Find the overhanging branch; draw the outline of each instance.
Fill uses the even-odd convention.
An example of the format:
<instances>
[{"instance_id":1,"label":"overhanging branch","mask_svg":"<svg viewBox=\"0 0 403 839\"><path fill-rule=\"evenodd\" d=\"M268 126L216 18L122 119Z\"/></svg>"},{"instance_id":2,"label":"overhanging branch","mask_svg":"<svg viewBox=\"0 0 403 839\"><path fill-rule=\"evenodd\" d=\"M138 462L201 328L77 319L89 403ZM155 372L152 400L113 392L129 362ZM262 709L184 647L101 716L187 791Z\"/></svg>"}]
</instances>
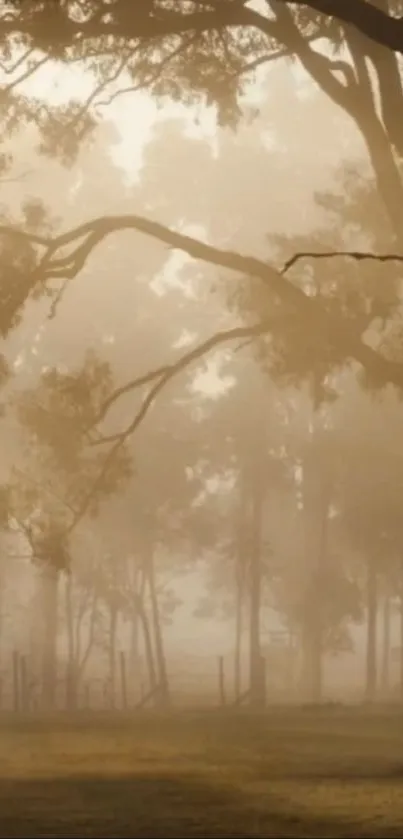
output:
<instances>
[{"instance_id":1,"label":"overhanging branch","mask_svg":"<svg viewBox=\"0 0 403 839\"><path fill-rule=\"evenodd\" d=\"M300 288L285 277L286 271L305 255L297 254L290 258L280 272L264 261L229 250L220 249L195 238L178 232L158 222L136 215L121 215L96 218L54 238L39 237L9 228L0 228L0 232L23 236L44 247L44 253L34 278L35 283L53 278L63 279L76 277L85 264L92 250L108 236L119 231L134 230L157 239L171 248L183 251L191 257L242 275L260 279L269 293L303 319L306 330L317 335L318 344L330 341L347 360L355 360L367 370L372 379L385 384L389 382L403 389L403 364L388 359L366 344L347 320L327 311L319 299L310 297ZM403 254L376 254L371 252L350 251L336 252L305 254L314 258L336 257L340 255L360 260L367 259L383 261L403 261ZM57 256L64 249L68 251L65 256Z\"/></svg>"},{"instance_id":2,"label":"overhanging branch","mask_svg":"<svg viewBox=\"0 0 403 839\"><path fill-rule=\"evenodd\" d=\"M197 239L175 231L158 222L135 215L96 218L54 238L42 237L11 228L1 227L0 233L21 236L41 247L44 253L35 274L35 283L54 276L63 279L75 277L81 270L94 247L114 232L131 229L153 237L172 248L180 249L192 257L246 276L260 278L271 296L281 302L290 312L304 318L305 328L315 333L319 345L329 340L338 347L346 359L356 359L380 384L390 382L403 389L403 365L387 359L366 344L345 320L328 312L317 298L312 298L285 277L289 269L304 257L325 259L343 256L360 260L403 261L403 255L352 251L317 253L304 252L293 255L279 271L257 258L214 247ZM239 327L214 335L175 362L152 371L128 383L116 391L104 406L99 417L99 422L114 402L122 395L148 384L153 384L130 425L122 432L102 441L113 444L105 459L103 466L81 509L74 516L68 532L72 531L86 513L120 447L139 426L158 395L174 376L214 347L233 339L249 339L268 332L271 324L267 321L251 326ZM67 255L59 256L62 249L68 249Z\"/></svg>"},{"instance_id":3,"label":"overhanging branch","mask_svg":"<svg viewBox=\"0 0 403 839\"><path fill-rule=\"evenodd\" d=\"M290 5L308 7L326 16L335 18L345 24L353 26L370 39L398 53L403 54L403 17L394 17L366 0L276 0L280 3Z\"/></svg>"},{"instance_id":4,"label":"overhanging branch","mask_svg":"<svg viewBox=\"0 0 403 839\"><path fill-rule=\"evenodd\" d=\"M185 8L171 11L159 9L159 13L154 14L151 5L147 9L147 4L128 0L117 7L115 15L102 15L95 13L82 20L69 16L68 7L55 0L33 14L29 3L21 4L21 8L13 14L7 13L0 16L0 39L15 35L24 36L33 42L37 41L43 50L65 50L78 40L82 43L111 38L134 42L139 39L157 39L185 33L202 33L238 27L259 29L264 32L273 21L249 7L242 1L199 3L199 9L189 12ZM403 17L394 17L367 0L277 0L278 4L302 6L355 27L370 39L398 53L403 54ZM29 6L25 15L24 5Z\"/></svg>"}]
</instances>

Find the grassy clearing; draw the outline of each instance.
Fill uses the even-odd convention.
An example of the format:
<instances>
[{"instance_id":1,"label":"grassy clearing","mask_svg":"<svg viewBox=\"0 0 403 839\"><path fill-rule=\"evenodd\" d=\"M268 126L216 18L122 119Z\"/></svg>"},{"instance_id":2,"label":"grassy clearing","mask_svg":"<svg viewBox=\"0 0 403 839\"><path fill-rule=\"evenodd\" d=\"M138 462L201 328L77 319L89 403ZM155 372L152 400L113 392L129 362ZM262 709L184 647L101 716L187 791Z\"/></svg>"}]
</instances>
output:
<instances>
[{"instance_id":1,"label":"grassy clearing","mask_svg":"<svg viewBox=\"0 0 403 839\"><path fill-rule=\"evenodd\" d=\"M210 714L107 716L20 720L0 717L0 836L187 837L319 837L403 837L403 715L395 712L323 711L273 711L263 716Z\"/></svg>"}]
</instances>

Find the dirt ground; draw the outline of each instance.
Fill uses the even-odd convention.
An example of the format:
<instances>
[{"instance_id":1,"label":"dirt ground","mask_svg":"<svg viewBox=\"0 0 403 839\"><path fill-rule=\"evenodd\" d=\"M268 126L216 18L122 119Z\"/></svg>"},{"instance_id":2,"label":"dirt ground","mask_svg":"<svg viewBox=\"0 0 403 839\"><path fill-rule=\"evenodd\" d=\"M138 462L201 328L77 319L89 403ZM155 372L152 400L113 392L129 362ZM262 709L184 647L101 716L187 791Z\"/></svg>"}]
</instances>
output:
<instances>
[{"instance_id":1,"label":"dirt ground","mask_svg":"<svg viewBox=\"0 0 403 839\"><path fill-rule=\"evenodd\" d=\"M259 837L403 837L403 712L343 710L327 712L273 710L260 717L220 713L159 715L150 713L120 716L101 715L34 719L0 718L0 836L9 837Z\"/></svg>"}]
</instances>

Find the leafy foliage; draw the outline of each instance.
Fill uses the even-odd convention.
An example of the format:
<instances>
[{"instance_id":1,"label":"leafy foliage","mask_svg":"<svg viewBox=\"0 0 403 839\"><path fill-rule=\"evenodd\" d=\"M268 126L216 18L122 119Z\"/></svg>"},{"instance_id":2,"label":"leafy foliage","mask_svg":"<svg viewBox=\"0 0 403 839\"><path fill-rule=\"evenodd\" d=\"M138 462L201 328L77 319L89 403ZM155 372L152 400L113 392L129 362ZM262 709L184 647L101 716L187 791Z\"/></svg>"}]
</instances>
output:
<instances>
[{"instance_id":1,"label":"leafy foliage","mask_svg":"<svg viewBox=\"0 0 403 839\"><path fill-rule=\"evenodd\" d=\"M33 550L33 560L40 565L52 567L57 573L70 571L70 552L67 535L60 525L54 521L43 521L35 529L35 533L31 533L32 546Z\"/></svg>"},{"instance_id":2,"label":"leafy foliage","mask_svg":"<svg viewBox=\"0 0 403 839\"><path fill-rule=\"evenodd\" d=\"M77 508L83 503L102 468L104 456L97 450L88 446L88 434L99 414L100 408L112 389L113 381L109 365L99 360L94 354L89 352L83 367L75 373L51 370L43 374L38 388L24 393L18 401L18 412L22 423L29 433L31 442L40 453L42 469L54 471L62 483L62 492L67 502ZM126 447L122 446L104 474L101 482L91 500L90 511L95 514L101 499L116 491L132 474L131 461Z\"/></svg>"}]
</instances>

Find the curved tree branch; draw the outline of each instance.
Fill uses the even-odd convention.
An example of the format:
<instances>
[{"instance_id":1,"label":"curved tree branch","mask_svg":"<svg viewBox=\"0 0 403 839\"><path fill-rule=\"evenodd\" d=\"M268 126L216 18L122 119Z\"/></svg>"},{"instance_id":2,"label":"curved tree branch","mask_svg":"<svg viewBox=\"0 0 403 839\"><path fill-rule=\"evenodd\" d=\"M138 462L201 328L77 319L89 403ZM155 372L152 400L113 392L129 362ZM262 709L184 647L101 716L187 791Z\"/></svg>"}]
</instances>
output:
<instances>
[{"instance_id":1,"label":"curved tree branch","mask_svg":"<svg viewBox=\"0 0 403 839\"><path fill-rule=\"evenodd\" d=\"M394 253L380 254L374 252L366 251L343 250L341 251L326 251L320 252L310 251L300 252L296 253L285 262L280 272L285 275L290 269L300 261L307 258L322 260L343 257L358 261L370 260L385 263L390 262L399 263L403 262L403 254Z\"/></svg>"},{"instance_id":2,"label":"curved tree branch","mask_svg":"<svg viewBox=\"0 0 403 839\"><path fill-rule=\"evenodd\" d=\"M324 259L342 256L360 260L371 259L382 261L403 261L403 255L353 251L318 253L299 253L290 258L280 271L257 258L214 247L195 238L175 231L158 222L135 215L103 217L92 220L54 238L44 237L7 227L0 228L0 233L19 236L43 248L43 255L35 274L35 283L56 275L61 279L76 277L95 246L114 232L131 229L153 237L172 248L183 250L192 257L246 276L260 278L271 296L282 303L288 311L303 317L306 330L315 333L319 345L329 341L339 348L346 359L355 360L369 372L372 378L382 383L391 382L403 389L403 364L388 359L366 344L346 320L328 312L317 298L310 297L300 288L287 279L285 275L300 260L307 257ZM101 441L113 443L100 472L81 508L74 516L67 532L71 532L86 513L117 453L128 437L136 431L162 389L181 371L210 350L229 340L251 338L270 332L271 321L265 321L251 326L239 326L225 332L217 333L173 363L163 366L128 383L116 391L104 406L99 416L99 422L114 402L122 395L148 384L152 385L134 418L124 431ZM69 249L66 256L57 256L65 248Z\"/></svg>"},{"instance_id":3,"label":"curved tree branch","mask_svg":"<svg viewBox=\"0 0 403 839\"><path fill-rule=\"evenodd\" d=\"M327 311L319 299L308 296L302 289L284 277L287 271L303 254L291 258L280 272L262 260L229 250L220 249L195 238L178 232L158 222L136 215L99 217L52 238L39 237L10 228L0 228L0 232L19 235L42 245L45 249L42 259L34 274L33 285L54 278L64 279L76 277L85 264L93 248L113 233L131 229L153 237L172 248L182 250L192 257L231 271L260 279L271 295L303 319L306 330L316 333L318 342L332 343L347 360L354 360L366 369L373 379L381 384L392 383L403 389L403 364L385 358L381 354L365 343L346 320ZM382 261L403 261L403 254L375 254L370 252L344 251L339 254L356 259L372 259ZM339 252L329 252L320 258L338 256ZM69 249L66 256L56 256L62 249ZM318 253L306 255L318 259Z\"/></svg>"},{"instance_id":4,"label":"curved tree branch","mask_svg":"<svg viewBox=\"0 0 403 839\"><path fill-rule=\"evenodd\" d=\"M273 321L266 320L247 326L237 326L230 329L217 332L172 363L160 367L128 382L114 391L104 403L94 425L99 424L113 405L120 397L155 381L159 391L161 387L161 379L164 386L175 376L216 348L229 341L240 339L255 338L267 333ZM126 431L111 437L102 437L93 442L93 445L116 441L126 435Z\"/></svg>"},{"instance_id":5,"label":"curved tree branch","mask_svg":"<svg viewBox=\"0 0 403 839\"><path fill-rule=\"evenodd\" d=\"M262 336L270 330L270 322L266 320L247 326L238 326L228 330L216 333L201 344L182 356L174 362L135 379L113 393L104 405L97 420L98 423L105 415L113 403L122 395L139 388L148 383L153 383L130 424L122 431L117 434L95 440L93 444L109 443L113 444L107 455L99 473L83 503L74 516L66 533L70 533L84 517L113 462L117 454L127 440L138 428L151 408L160 392L181 372L212 350L232 340Z\"/></svg>"},{"instance_id":6,"label":"curved tree branch","mask_svg":"<svg viewBox=\"0 0 403 839\"><path fill-rule=\"evenodd\" d=\"M28 64L20 75L6 85L0 88L0 101L4 101L7 95L17 87L32 76L42 67L50 62L50 57L46 55L32 64Z\"/></svg>"},{"instance_id":7,"label":"curved tree branch","mask_svg":"<svg viewBox=\"0 0 403 839\"><path fill-rule=\"evenodd\" d=\"M398 53L403 54L403 18L392 16L375 6L368 0L278 0L279 3L297 6L306 6L328 17L333 17L346 24L352 25L370 39Z\"/></svg>"},{"instance_id":8,"label":"curved tree branch","mask_svg":"<svg viewBox=\"0 0 403 839\"><path fill-rule=\"evenodd\" d=\"M106 416L110 409L122 396L139 389L165 376L169 379L218 346L230 340L241 338L245 338L240 347L248 346L260 332L260 326L263 334L270 331L273 321L267 319L260 324L250 327L236 327L232 329L216 333L171 364L163 365L131 380L114 390L102 406L94 425L98 425ZM303 259L325 260L342 257L358 261L372 260L384 263L391 262L403 262L403 254L377 254L373 252L361 251L329 251L317 252L306 251L296 253L285 262L281 270L283 276ZM96 438L91 444L96 446L110 442L116 442L122 435L118 434Z\"/></svg>"}]
</instances>

